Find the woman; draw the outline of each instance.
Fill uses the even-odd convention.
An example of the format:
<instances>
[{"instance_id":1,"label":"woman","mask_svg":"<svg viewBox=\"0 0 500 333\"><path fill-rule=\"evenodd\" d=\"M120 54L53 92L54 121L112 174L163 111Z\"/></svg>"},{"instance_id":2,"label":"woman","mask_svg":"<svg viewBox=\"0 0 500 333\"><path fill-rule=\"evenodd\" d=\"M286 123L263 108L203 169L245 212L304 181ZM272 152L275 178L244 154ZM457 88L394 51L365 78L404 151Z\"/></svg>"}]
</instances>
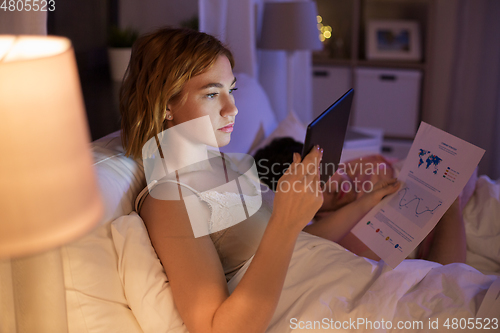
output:
<instances>
[{"instance_id":1,"label":"woman","mask_svg":"<svg viewBox=\"0 0 500 333\"><path fill-rule=\"evenodd\" d=\"M181 316L190 332L265 332L277 305L296 239L301 231L313 217L324 201L318 186L318 165L323 152L318 146L302 160L296 153L289 172L279 180L296 185L294 191L279 191L275 194L272 212L269 205L265 205L243 222L223 230L196 237L193 225L200 221L192 221L193 214L202 211L197 218L211 220L225 210L232 210L231 205L223 206L236 194L227 189L231 179L241 179L241 187L251 191L252 181L240 177L227 166L231 163L215 153L207 152L210 162L201 161L194 168L188 164L198 159L191 157L210 145L221 147L229 143L237 112L234 102L235 77L232 72L233 58L230 52L215 38L206 34L187 30L163 29L138 39L133 48L130 64L121 90L122 138L128 155L138 158L144 145L164 131L168 132L201 119L208 119L212 132L204 137L198 132L184 140L160 142L159 152L165 158L166 168L176 177L150 186L150 195L144 194L138 210L145 223L153 245L164 267L172 289L174 300ZM384 196L396 190L395 181L380 183L376 190L356 202L354 218L368 211ZM244 276L233 293L229 296L226 280L253 255L252 260ZM179 193L180 200L160 200L164 193ZM226 177L225 184L220 184L220 174ZM190 211L190 204L200 209ZM219 185L220 191L210 190ZM168 162L176 164L169 168Z\"/></svg>"}]
</instances>

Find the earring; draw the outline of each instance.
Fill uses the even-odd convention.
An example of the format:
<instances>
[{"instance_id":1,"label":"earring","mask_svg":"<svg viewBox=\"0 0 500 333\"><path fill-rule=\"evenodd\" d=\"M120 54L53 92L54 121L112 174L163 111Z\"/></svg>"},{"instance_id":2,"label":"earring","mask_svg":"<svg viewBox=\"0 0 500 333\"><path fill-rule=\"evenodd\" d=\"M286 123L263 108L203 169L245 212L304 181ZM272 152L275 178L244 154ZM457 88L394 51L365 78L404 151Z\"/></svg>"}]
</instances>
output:
<instances>
[{"instance_id":1,"label":"earring","mask_svg":"<svg viewBox=\"0 0 500 333\"><path fill-rule=\"evenodd\" d=\"M165 110L165 118L168 120L172 120L173 118L172 114L170 113L168 113L166 112L171 110L167 108Z\"/></svg>"}]
</instances>

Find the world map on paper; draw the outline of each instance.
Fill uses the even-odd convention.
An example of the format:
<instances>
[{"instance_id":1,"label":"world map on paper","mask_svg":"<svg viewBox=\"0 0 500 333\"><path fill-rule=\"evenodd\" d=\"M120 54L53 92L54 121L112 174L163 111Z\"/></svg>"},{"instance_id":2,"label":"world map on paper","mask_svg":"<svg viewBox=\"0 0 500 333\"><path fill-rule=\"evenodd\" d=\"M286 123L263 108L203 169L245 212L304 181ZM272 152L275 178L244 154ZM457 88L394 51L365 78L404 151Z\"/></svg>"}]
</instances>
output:
<instances>
[{"instance_id":1,"label":"world map on paper","mask_svg":"<svg viewBox=\"0 0 500 333\"><path fill-rule=\"evenodd\" d=\"M433 166L434 170L432 172L437 175L438 169L438 165L441 163L442 159L435 154L433 154L429 151L424 149L419 149L419 160L418 165L419 169L424 164L426 169L429 169L429 167Z\"/></svg>"}]
</instances>

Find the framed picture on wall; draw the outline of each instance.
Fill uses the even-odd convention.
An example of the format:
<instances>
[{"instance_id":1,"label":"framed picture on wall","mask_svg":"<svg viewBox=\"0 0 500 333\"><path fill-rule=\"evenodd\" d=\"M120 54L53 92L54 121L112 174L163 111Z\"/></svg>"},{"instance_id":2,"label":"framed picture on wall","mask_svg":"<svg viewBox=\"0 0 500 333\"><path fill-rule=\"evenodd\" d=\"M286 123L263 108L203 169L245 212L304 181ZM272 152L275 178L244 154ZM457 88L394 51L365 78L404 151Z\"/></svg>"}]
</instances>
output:
<instances>
[{"instance_id":1,"label":"framed picture on wall","mask_svg":"<svg viewBox=\"0 0 500 333\"><path fill-rule=\"evenodd\" d=\"M421 51L420 28L418 22L405 20L388 20L384 21L372 20L368 22L366 29L366 58L370 60L397 60L420 61L422 57Z\"/></svg>"}]
</instances>

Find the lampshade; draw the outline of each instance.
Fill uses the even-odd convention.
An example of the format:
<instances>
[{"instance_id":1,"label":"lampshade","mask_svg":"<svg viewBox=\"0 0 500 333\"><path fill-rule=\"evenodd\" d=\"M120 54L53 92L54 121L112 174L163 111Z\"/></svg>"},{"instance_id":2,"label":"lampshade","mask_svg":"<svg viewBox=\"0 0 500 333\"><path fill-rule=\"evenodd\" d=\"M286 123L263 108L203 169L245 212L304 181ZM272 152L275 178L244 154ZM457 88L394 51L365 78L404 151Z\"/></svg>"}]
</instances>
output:
<instances>
[{"instance_id":1,"label":"lampshade","mask_svg":"<svg viewBox=\"0 0 500 333\"><path fill-rule=\"evenodd\" d=\"M90 140L77 69L72 47L69 39L58 37L21 36L0 35L0 246L0 258L21 256L49 249L63 244L87 232L98 222L103 210L99 191L93 169L89 144Z\"/></svg>"},{"instance_id":2,"label":"lampshade","mask_svg":"<svg viewBox=\"0 0 500 333\"><path fill-rule=\"evenodd\" d=\"M315 2L309 1L297 1L293 2L265 2L261 36L260 42L258 46L263 49L282 50L294 51L295 50L318 50L322 49L322 45L319 39L319 33L317 27L317 11Z\"/></svg>"}]
</instances>

